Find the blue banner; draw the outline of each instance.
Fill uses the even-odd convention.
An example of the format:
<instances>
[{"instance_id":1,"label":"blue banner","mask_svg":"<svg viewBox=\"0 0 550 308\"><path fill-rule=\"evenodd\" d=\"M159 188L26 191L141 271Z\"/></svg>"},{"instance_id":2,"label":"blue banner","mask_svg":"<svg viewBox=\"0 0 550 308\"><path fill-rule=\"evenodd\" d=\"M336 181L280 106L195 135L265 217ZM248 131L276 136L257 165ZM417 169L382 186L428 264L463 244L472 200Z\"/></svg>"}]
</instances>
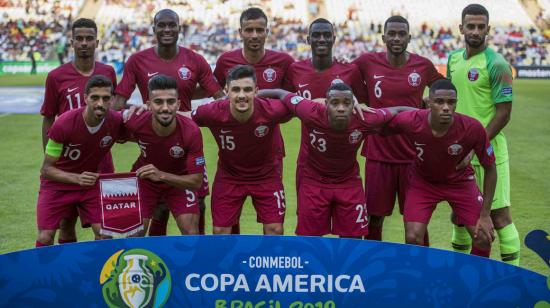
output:
<instances>
[{"instance_id":1,"label":"blue banner","mask_svg":"<svg viewBox=\"0 0 550 308\"><path fill-rule=\"evenodd\" d=\"M400 307L406 305L420 307L532 307L537 303L550 302L546 276L496 261L437 249L391 243L329 238L242 236L176 236L100 241L62 245L0 255L0 307L105 307L257 307L273 308L288 307Z\"/></svg>"}]
</instances>

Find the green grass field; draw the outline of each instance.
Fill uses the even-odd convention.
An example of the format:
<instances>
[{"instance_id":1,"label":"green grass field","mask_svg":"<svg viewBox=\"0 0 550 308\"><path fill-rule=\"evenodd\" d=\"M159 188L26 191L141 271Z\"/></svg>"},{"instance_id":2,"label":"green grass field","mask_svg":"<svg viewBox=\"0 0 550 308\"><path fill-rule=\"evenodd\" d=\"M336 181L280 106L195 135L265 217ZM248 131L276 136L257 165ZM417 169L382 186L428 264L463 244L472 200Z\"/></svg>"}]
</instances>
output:
<instances>
[{"instance_id":1,"label":"green grass field","mask_svg":"<svg viewBox=\"0 0 550 308\"><path fill-rule=\"evenodd\" d=\"M548 146L550 107L546 104L550 93L550 81L530 81L518 80L515 84L515 98L512 119L505 131L508 139L511 158L512 198L512 212L522 240L529 231L536 229L550 230L550 190L547 182L550 171L550 152ZM0 139L2 143L0 150L0 169L2 173L0 179L0 253L4 253L33 247L36 235L35 209L39 183L38 178L42 159L41 142L41 117L37 115L0 115ZM299 124L296 119L282 126L287 152L287 156L285 160L284 183L286 190L287 215L285 225L285 234L292 235L296 224L295 162L299 144ZM429 227L432 247L450 249L451 226L448 219L450 210L446 204L441 204L435 212ZM112 150L117 171L127 171L139 153L136 145L130 143L116 146ZM383 239L394 242L403 242L404 238L403 226L401 216L395 215L386 220ZM523 245L521 259L521 266L540 273L546 276L550 275L550 270L540 258ZM248 201L244 207L241 223L242 234L261 234L263 228L256 222L255 213L251 205ZM217 147L210 133L203 130L206 157L210 179L213 179L216 166ZM3 76L0 80L0 85L25 84L19 76L10 78ZM92 240L92 232L89 230L78 229L79 240ZM179 234L172 220L169 227L169 234ZM499 255L498 245L494 245L492 256L497 260ZM210 215L208 211L207 232L211 234ZM33 77L34 82L39 85L39 77ZM360 157L360 164L364 166L364 160Z\"/></svg>"}]
</instances>

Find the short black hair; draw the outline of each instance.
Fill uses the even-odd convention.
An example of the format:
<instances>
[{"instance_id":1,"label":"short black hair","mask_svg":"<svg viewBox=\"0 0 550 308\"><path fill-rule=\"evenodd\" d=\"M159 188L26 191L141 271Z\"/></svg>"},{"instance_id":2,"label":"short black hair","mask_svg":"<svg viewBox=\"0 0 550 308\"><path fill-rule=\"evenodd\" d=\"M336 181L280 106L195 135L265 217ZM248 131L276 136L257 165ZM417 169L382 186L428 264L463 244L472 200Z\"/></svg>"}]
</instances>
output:
<instances>
[{"instance_id":1,"label":"short black hair","mask_svg":"<svg viewBox=\"0 0 550 308\"><path fill-rule=\"evenodd\" d=\"M112 81L107 77L103 75L99 75L94 75L90 78L86 84L85 89L85 94L89 94L91 88L109 87L111 89L110 91L112 95L114 89Z\"/></svg>"},{"instance_id":2,"label":"short black hair","mask_svg":"<svg viewBox=\"0 0 550 308\"><path fill-rule=\"evenodd\" d=\"M174 11L170 9L163 9L159 11L154 15L153 22L153 24L155 24L157 20L158 15L165 13L169 13L175 15L178 22L179 24L179 15Z\"/></svg>"},{"instance_id":3,"label":"short black hair","mask_svg":"<svg viewBox=\"0 0 550 308\"><path fill-rule=\"evenodd\" d=\"M97 37L97 26L94 20L86 18L80 18L73 22L71 29L73 32L73 36L74 34L74 30L77 28L90 28L94 29Z\"/></svg>"},{"instance_id":4,"label":"short black hair","mask_svg":"<svg viewBox=\"0 0 550 308\"><path fill-rule=\"evenodd\" d=\"M229 85L231 81L246 78L252 78L255 84L257 81L255 71L255 70L252 66L248 65L237 65L230 69L226 81L227 85Z\"/></svg>"},{"instance_id":5,"label":"short black hair","mask_svg":"<svg viewBox=\"0 0 550 308\"><path fill-rule=\"evenodd\" d=\"M487 23L489 20L489 13L487 9L483 6L479 4L470 4L463 9L462 14L462 23L464 20L466 15L483 15L487 17Z\"/></svg>"},{"instance_id":6,"label":"short black hair","mask_svg":"<svg viewBox=\"0 0 550 308\"><path fill-rule=\"evenodd\" d=\"M149 95L155 90L165 90L174 89L177 93L178 87L177 82L174 78L164 75L157 75L155 76L149 80L148 85L148 91Z\"/></svg>"},{"instance_id":7,"label":"short black hair","mask_svg":"<svg viewBox=\"0 0 550 308\"><path fill-rule=\"evenodd\" d=\"M243 22L247 20L252 20L261 18L265 19L267 25L268 19L266 14L260 8L254 7L250 7L241 13L239 21L241 26L242 26Z\"/></svg>"},{"instance_id":8,"label":"short black hair","mask_svg":"<svg viewBox=\"0 0 550 308\"><path fill-rule=\"evenodd\" d=\"M333 82L329 88L328 89L326 94L327 98L328 98L330 91L336 90L337 91L350 91L353 95L353 91L351 87L345 83L343 82Z\"/></svg>"},{"instance_id":9,"label":"short black hair","mask_svg":"<svg viewBox=\"0 0 550 308\"><path fill-rule=\"evenodd\" d=\"M388 22L389 23L405 23L407 26L407 30L411 29L410 28L409 23L407 19L401 16L397 15L393 16L392 16L387 19L384 24L384 33L386 30Z\"/></svg>"},{"instance_id":10,"label":"short black hair","mask_svg":"<svg viewBox=\"0 0 550 308\"><path fill-rule=\"evenodd\" d=\"M434 91L441 90L452 90L456 92L457 92L457 90L453 83L448 79L440 79L436 81L430 86L429 91L430 96L436 92Z\"/></svg>"},{"instance_id":11,"label":"short black hair","mask_svg":"<svg viewBox=\"0 0 550 308\"><path fill-rule=\"evenodd\" d=\"M333 30L334 32L334 25L328 20L324 18L318 18L311 22L309 26L308 33L312 32L311 31L312 26L315 24L321 24L319 23L329 24Z\"/></svg>"}]
</instances>

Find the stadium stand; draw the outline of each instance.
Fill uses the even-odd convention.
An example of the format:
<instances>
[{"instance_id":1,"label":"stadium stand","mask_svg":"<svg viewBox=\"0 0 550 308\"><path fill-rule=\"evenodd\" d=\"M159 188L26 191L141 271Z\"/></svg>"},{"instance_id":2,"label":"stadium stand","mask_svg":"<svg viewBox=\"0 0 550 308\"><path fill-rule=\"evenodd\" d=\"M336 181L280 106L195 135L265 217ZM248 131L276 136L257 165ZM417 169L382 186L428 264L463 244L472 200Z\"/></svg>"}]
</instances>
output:
<instances>
[{"instance_id":1,"label":"stadium stand","mask_svg":"<svg viewBox=\"0 0 550 308\"><path fill-rule=\"evenodd\" d=\"M160 9L168 7L178 12L185 30L179 42L204 55L208 62L213 64L220 53L241 46L237 31L240 12L248 6L262 6L270 18L271 33L267 43L268 48L287 51L299 60L309 56L309 47L306 42L308 21L311 17L308 1L224 0L171 0L166 2L158 0L135 1L127 0L104 0L97 11L96 20L99 25L100 36L99 57L101 61L123 63L130 54L154 44L151 26L152 15ZM385 49L381 40L382 22L391 14L401 14L410 20L412 38L409 50L427 57L437 64L445 64L449 52L463 45L458 28L461 9L470 1L464 0L452 1L422 0L409 2L389 0L325 0L324 5L327 16L337 27L337 41L334 54L354 58L365 51L380 51ZM68 59L59 55L66 47L69 24L77 15L85 0L54 1L40 0L12 0L0 2L0 61L27 61L31 52L41 59ZM489 9L493 26L489 40L491 46L506 56L512 65L550 65L548 57L550 47L548 33L542 32L524 10L519 0L492 1L479 1ZM537 0L544 14L549 14L550 0Z\"/></svg>"}]
</instances>

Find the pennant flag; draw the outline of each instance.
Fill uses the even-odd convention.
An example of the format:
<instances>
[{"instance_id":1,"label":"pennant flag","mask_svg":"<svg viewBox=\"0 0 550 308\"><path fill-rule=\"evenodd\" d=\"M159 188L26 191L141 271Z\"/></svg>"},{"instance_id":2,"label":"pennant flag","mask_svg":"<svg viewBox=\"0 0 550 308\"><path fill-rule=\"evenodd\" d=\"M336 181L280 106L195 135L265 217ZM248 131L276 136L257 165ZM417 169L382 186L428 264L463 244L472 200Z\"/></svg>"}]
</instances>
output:
<instances>
[{"instance_id":1,"label":"pennant flag","mask_svg":"<svg viewBox=\"0 0 550 308\"><path fill-rule=\"evenodd\" d=\"M101 234L110 236L121 237L127 237L144 229L141 213L141 207L139 195L138 179L134 173L113 173L111 174L101 174L99 178L100 188L100 195L102 214L102 219Z\"/></svg>"}]
</instances>

